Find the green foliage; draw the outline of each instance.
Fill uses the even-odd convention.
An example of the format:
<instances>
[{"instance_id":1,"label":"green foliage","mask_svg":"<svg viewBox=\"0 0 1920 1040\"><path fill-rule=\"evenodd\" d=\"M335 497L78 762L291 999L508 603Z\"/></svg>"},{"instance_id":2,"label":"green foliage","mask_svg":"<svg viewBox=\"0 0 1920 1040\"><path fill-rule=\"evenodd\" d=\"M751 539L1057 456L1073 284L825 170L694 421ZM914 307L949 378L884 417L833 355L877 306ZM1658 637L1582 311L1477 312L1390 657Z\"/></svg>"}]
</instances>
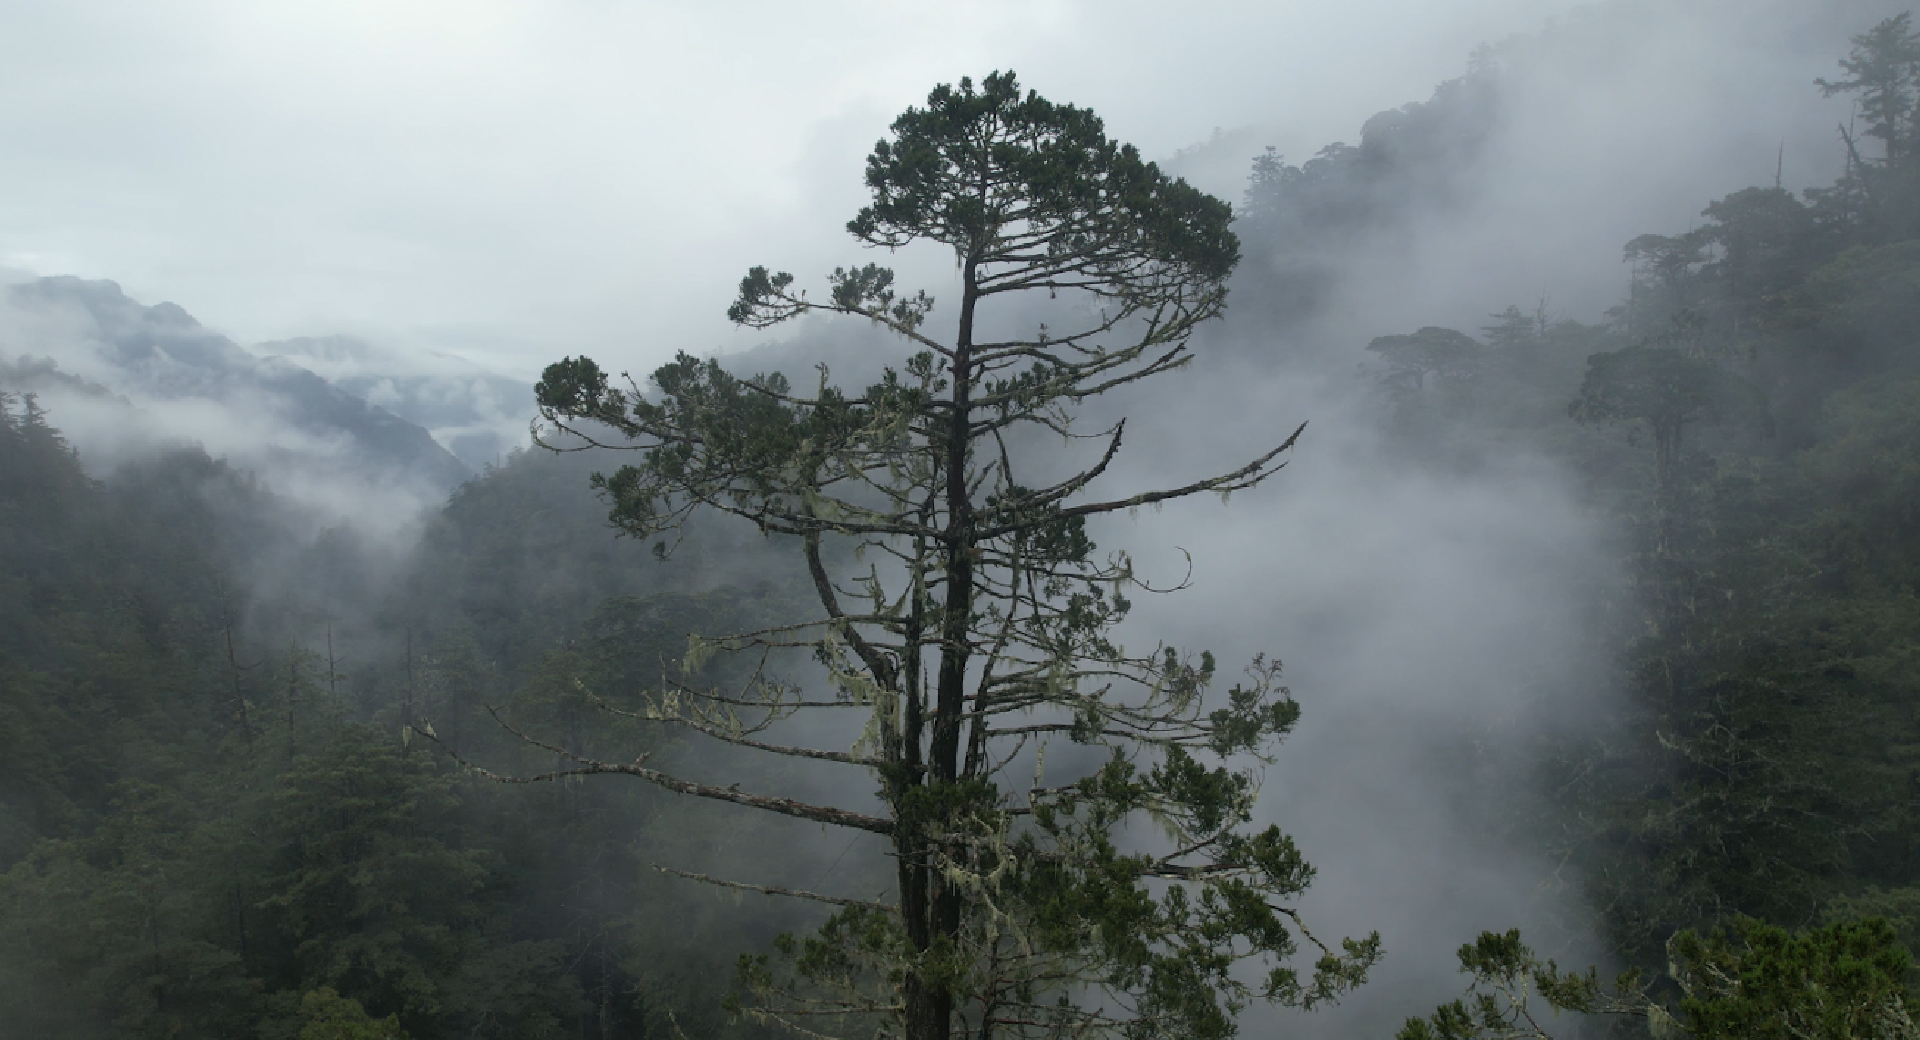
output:
<instances>
[{"instance_id":1,"label":"green foliage","mask_svg":"<svg viewBox=\"0 0 1920 1040\"><path fill-rule=\"evenodd\" d=\"M304 1020L296 1040L409 1040L408 1034L400 1028L397 1016L375 1019L368 1015L358 1001L342 997L331 988L323 987L301 995L300 1012Z\"/></svg>"},{"instance_id":2,"label":"green foliage","mask_svg":"<svg viewBox=\"0 0 1920 1040\"><path fill-rule=\"evenodd\" d=\"M950 339L930 332L931 298L900 293L890 271L871 264L834 271L825 300L812 300L791 275L752 267L728 316L758 329L816 311L864 319L903 339L914 354L857 394L829 384L802 395L778 374L745 379L686 355L622 390L590 359L568 358L550 367L536 392L556 447L617 435L640 459L596 481L619 528L636 537L680 536L706 510L742 518L800 550L819 603L764 627L693 641L687 671L731 654L746 679L722 690L669 675L637 717L682 727L728 746L863 769L879 782L883 813L872 815L692 780L640 757L586 754L579 741L528 737L570 761L562 776L623 772L675 791L881 835L893 844L896 904L779 889L845 907L814 936L780 941L781 958L743 960L744 1014L815 1033L892 1036L1233 1035L1235 1015L1253 999L1311 1006L1357 984L1378 954L1377 938L1322 949L1309 978L1290 966L1297 923L1282 902L1299 894L1312 874L1277 829L1248 834L1256 785L1234 755L1264 756L1299 715L1265 658L1220 702L1208 702L1216 662L1169 647L1130 652L1113 638L1133 575L1124 554L1097 560L1085 518L1195 494L1251 487L1275 472L1290 440L1229 472L1108 502L1084 494L1120 449L1122 426L1088 438L1072 427L1078 403L1184 365L1194 329L1221 313L1239 248L1227 208L1108 139L1094 114L1021 92L1010 73L938 88L897 120L867 162L872 201L847 226L863 245L892 248L926 240L954 250L963 284ZM1106 748L1110 764L1057 785L1017 785L1010 768L1051 739ZM1102 457L1077 474L1039 488L1022 482L1036 431L1096 442ZM988 342L974 336L982 309L1025 294L1078 297L1031 332ZM851 750L785 745L772 735L802 710L863 719ZM777 650L808 648L828 685L808 695L771 671ZM1120 849L1112 835L1136 814L1160 825L1163 848ZM1262 965L1263 983L1247 982L1245 962Z\"/></svg>"},{"instance_id":3,"label":"green foliage","mask_svg":"<svg viewBox=\"0 0 1920 1040\"><path fill-rule=\"evenodd\" d=\"M1726 930L1703 935L1684 931L1669 944L1673 974L1684 995L1680 1002L1681 1017L1693 1035L1705 1040L1782 1040L1802 1037L1835 1040L1870 1037L1911 1037L1920 1034L1905 1011L1906 985L1911 959L1885 922L1876 919L1838 924L1793 935L1778 927L1742 919Z\"/></svg>"},{"instance_id":4,"label":"green foliage","mask_svg":"<svg viewBox=\"0 0 1920 1040\"><path fill-rule=\"evenodd\" d=\"M561 599L565 576L592 572L611 591L649 591L618 582L635 568L595 569L590 548L562 557L541 525L566 526L564 495L540 493L544 474L508 467L469 487L443 518L409 600L417 638L376 651L350 622L340 623L342 673L299 642L327 634L305 624L306 588L244 595L235 574L272 557L287 566L288 516L265 492L196 452L167 455L94 483L38 410L10 399L0 439L0 610L12 611L0 639L0 736L7 754L0 873L0 1036L75 1038L345 1035L444 1037L674 1036L675 1021L703 1036L747 1036L718 1016L725 961L700 934L756 937L782 925L720 904L671 898L633 847L637 834L684 848L685 821L650 811L645 800L573 792L530 813L526 801L463 779L416 742L403 750L397 721L404 706L433 711L464 739L497 739L481 703L500 699L543 719L598 715L558 673L621 684L684 651L686 626L751 614L767 593L632 598L558 619L545 635L512 632L467 579L476 570L530 577L514 589ZM591 495L575 493L577 528L603 533Z\"/></svg>"},{"instance_id":5,"label":"green foliage","mask_svg":"<svg viewBox=\"0 0 1920 1040\"><path fill-rule=\"evenodd\" d=\"M1470 1040L1474 1038L1552 1040L1531 1004L1535 997L1553 1013L1625 1015L1644 1021L1648 1034L1707 1040L1900 1040L1920 1035L1907 1013L1907 977L1913 962L1884 920L1865 919L1794 933L1742 917L1723 931L1677 933L1667 945L1668 980L1673 1000L1654 1000L1655 988L1632 971L1606 987L1593 970L1569 974L1525 948L1519 932L1485 933L1459 950L1459 966L1474 979L1467 999L1440 1006L1426 1019L1408 1019L1399 1040Z\"/></svg>"},{"instance_id":6,"label":"green foliage","mask_svg":"<svg viewBox=\"0 0 1920 1040\"><path fill-rule=\"evenodd\" d=\"M447 1010L443 980L463 957L459 926L481 914L478 898L490 867L485 853L457 848L450 817L456 806L449 778L424 756L403 754L392 742L352 731L314 755L300 757L282 777L266 816L270 893L259 904L273 927L292 941L289 953L300 978L344 989L376 1007L401 1013L407 1021L430 1020Z\"/></svg>"},{"instance_id":7,"label":"green foliage","mask_svg":"<svg viewBox=\"0 0 1920 1040\"><path fill-rule=\"evenodd\" d=\"M1587 374L1568 412L1578 422L1640 421L1652 432L1657 457L1664 471L1679 450L1684 428L1699 421L1728 398L1727 376L1714 365L1671 348L1640 346L1591 356Z\"/></svg>"},{"instance_id":8,"label":"green foliage","mask_svg":"<svg viewBox=\"0 0 1920 1040\"><path fill-rule=\"evenodd\" d=\"M1137 307L1168 292L1138 277L1140 264L1150 264L1203 285L1223 282L1240 258L1227 204L1163 174L1133 147L1107 139L1102 121L1089 110L1054 104L1030 91L1023 97L1012 72L989 74L977 90L969 79L935 88L924 109L910 108L891 125L893 140L880 140L868 160L865 180L874 197L846 226L851 235L869 245L894 248L920 239L944 244L964 261L979 262L1037 249L1045 260L1014 265L1005 276L986 278L987 291L1014 291L1064 282Z\"/></svg>"},{"instance_id":9,"label":"green foliage","mask_svg":"<svg viewBox=\"0 0 1920 1040\"><path fill-rule=\"evenodd\" d=\"M12 991L28 995L11 1027L28 1036L37 1027L52 1035L86 1035L87 1021L67 1021L73 1007L88 1007L102 1022L136 1035L166 1036L182 1032L224 1032L244 1029L257 1006L257 988L236 954L206 929L208 910L220 901L219 882L198 873L211 850L193 820L198 809L152 785L130 782L121 787L103 824L88 838L44 844L0 880L0 897L7 907L7 948L37 951L31 963L7 958Z\"/></svg>"},{"instance_id":10,"label":"green foliage","mask_svg":"<svg viewBox=\"0 0 1920 1040\"><path fill-rule=\"evenodd\" d=\"M210 640L234 599L186 540L140 521L141 510L85 477L73 454L33 401L0 396L0 782L0 865L13 863L40 836L79 834L92 808L106 803L112 785L122 778L162 779L208 748L236 705L191 695L207 688L216 664Z\"/></svg>"},{"instance_id":11,"label":"green foliage","mask_svg":"<svg viewBox=\"0 0 1920 1040\"><path fill-rule=\"evenodd\" d=\"M1485 932L1456 952L1462 971L1474 978L1467 997L1441 1006L1428 1018L1410 1018L1396 1035L1398 1040L1468 1040L1483 1037L1507 1040L1551 1040L1533 1002L1538 999L1553 1017L1564 1011L1581 1014L1622 1013L1645 1017L1655 1037L1670 1035L1673 1022L1661 1007L1647 1001L1639 976L1629 971L1608 987L1601 983L1595 969L1584 973L1563 971L1551 960L1541 960L1524 944L1517 929L1503 933Z\"/></svg>"},{"instance_id":12,"label":"green foliage","mask_svg":"<svg viewBox=\"0 0 1920 1040\"><path fill-rule=\"evenodd\" d=\"M1425 327L1412 334L1378 337L1369 344L1367 349L1380 355L1387 367L1387 380L1409 385L1415 391L1424 389L1428 375L1454 379L1470 378L1483 352L1481 344L1465 334L1447 328Z\"/></svg>"},{"instance_id":13,"label":"green foliage","mask_svg":"<svg viewBox=\"0 0 1920 1040\"><path fill-rule=\"evenodd\" d=\"M1784 294L1775 317L1777 327L1802 349L1817 351L1822 359L1853 372L1911 364L1906 355L1911 344L1907 320L1920 300L1920 242L1909 241L1879 246L1854 246L1820 267Z\"/></svg>"},{"instance_id":14,"label":"green foliage","mask_svg":"<svg viewBox=\"0 0 1920 1040\"><path fill-rule=\"evenodd\" d=\"M1485 933L1459 950L1460 969L1474 978L1468 998L1444 1005L1426 1019L1410 1019L1397 1036L1402 1040L1469 1040L1473 1037L1552 1040L1531 1002L1536 997L1553 1013L1626 1015L1642 1020L1651 1036L1719 1040L1895 1040L1920 1035L1905 1008L1910 957L1884 920L1870 919L1795 932L1739 918L1726 930L1678 933L1668 944L1668 983L1676 1000L1658 1001L1636 971L1626 973L1610 986L1601 984L1595 971L1568 973L1534 955L1517 932Z\"/></svg>"},{"instance_id":15,"label":"green foliage","mask_svg":"<svg viewBox=\"0 0 1920 1040\"><path fill-rule=\"evenodd\" d=\"M1722 288L1727 301L1741 310L1733 315L1734 320L1760 320L1770 302L1805 278L1814 262L1826 251L1812 212L1789 191L1776 187L1743 189L1711 204L1702 213L1711 221L1696 232L1699 237L1719 247L1720 255L1706 268Z\"/></svg>"},{"instance_id":16,"label":"green foliage","mask_svg":"<svg viewBox=\"0 0 1920 1040\"><path fill-rule=\"evenodd\" d=\"M1861 114L1866 118L1869 135L1879 139L1884 147L1884 159L1890 163L1905 157L1910 150L1916 106L1916 89L1920 87L1920 36L1911 31L1911 14L1904 13L1888 18L1853 39L1853 51L1839 62L1848 77L1835 81L1816 81L1828 97L1838 93L1858 93Z\"/></svg>"}]
</instances>

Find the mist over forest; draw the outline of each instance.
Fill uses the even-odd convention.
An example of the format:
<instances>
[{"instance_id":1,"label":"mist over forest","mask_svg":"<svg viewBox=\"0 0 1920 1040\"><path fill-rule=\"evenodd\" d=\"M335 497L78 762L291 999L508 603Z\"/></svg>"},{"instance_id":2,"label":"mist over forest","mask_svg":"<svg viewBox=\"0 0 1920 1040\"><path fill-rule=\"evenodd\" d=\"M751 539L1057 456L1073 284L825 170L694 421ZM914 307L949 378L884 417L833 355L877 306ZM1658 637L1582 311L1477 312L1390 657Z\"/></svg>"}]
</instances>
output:
<instances>
[{"instance_id":1,"label":"mist over forest","mask_svg":"<svg viewBox=\"0 0 1920 1040\"><path fill-rule=\"evenodd\" d=\"M209 257L250 247L253 215L287 208L286 251L217 289L221 260L161 260L175 215L137 216L181 171L120 156L89 174L126 241L31 191L82 154L57 133L0 167L0 429L0 1038L456 1038L1063 1037L1913 1038L1920 929L1920 32L1904 5L1880 0L1436 5L1366 50L1320 57L1315 88L1201 104L1171 81L1209 62L1194 26L1165 30L1166 82L968 30L931 58L920 40L853 101L828 77L807 141L770 131L764 175L691 188L698 134L648 140L650 159L546 185L547 154L428 190L402 176L364 227L332 208L382 186L327 165L340 196L254 193L206 228ZM533 100L613 72L541 66L580 26L476 20L420 54L435 76L385 146L426 170L471 159L465 110L436 137L433 105L471 88L460 55L496 57ZM1242 55L1250 32L1351 39L1310 14L1220 12L1220 55ZM1032 37L1144 46L1137 31L1043 4ZM585 100L540 133L590 166L614 158ZM632 262L605 263L603 238L553 239L600 190ZM516 192L550 227L451 217ZM736 134L807 93L740 103L710 69ZM706 47L711 24L661 16L645 45ZM89 91L33 65L64 113ZM324 113L305 86L260 104ZM377 119L347 91L340 123ZM714 209L710 239L674 222Z\"/></svg>"}]
</instances>

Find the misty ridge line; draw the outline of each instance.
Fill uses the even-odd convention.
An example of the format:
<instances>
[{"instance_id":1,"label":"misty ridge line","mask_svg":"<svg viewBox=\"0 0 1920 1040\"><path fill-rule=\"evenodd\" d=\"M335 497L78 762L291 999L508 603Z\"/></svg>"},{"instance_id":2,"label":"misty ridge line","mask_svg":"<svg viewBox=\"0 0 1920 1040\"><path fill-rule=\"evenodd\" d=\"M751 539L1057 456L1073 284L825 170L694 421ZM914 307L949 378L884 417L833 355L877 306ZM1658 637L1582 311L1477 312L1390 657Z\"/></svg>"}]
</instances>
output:
<instances>
[{"instance_id":1,"label":"misty ridge line","mask_svg":"<svg viewBox=\"0 0 1920 1040\"><path fill-rule=\"evenodd\" d=\"M174 304L142 307L113 284L60 276L8 286L4 319L9 341L29 349L0 376L8 390L34 393L101 473L167 446L199 445L270 480L276 489L324 517L353 520L372 529L397 532L444 503L445 494L483 468L498 464L521 439L531 407L531 389L446 355L409 354L342 337L271 342L247 350L203 326Z\"/></svg>"}]
</instances>

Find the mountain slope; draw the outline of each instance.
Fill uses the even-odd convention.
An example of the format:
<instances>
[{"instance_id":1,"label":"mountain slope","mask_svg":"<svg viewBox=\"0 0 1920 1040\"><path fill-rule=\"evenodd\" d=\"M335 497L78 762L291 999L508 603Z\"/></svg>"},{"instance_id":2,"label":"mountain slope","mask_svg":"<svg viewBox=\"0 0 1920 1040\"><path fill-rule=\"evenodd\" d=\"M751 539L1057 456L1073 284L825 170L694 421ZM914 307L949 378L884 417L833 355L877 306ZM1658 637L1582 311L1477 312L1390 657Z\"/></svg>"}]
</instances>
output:
<instances>
[{"instance_id":1,"label":"mountain slope","mask_svg":"<svg viewBox=\"0 0 1920 1040\"><path fill-rule=\"evenodd\" d=\"M96 470L148 455L159 445L198 442L213 454L255 471L284 494L343 513L366 515L371 504L433 504L472 474L468 466L439 445L427 430L365 400L284 357L259 358L170 302L148 307L130 298L114 282L54 276L9 287L0 298L0 353L48 359L9 365L0 374L7 389L35 392Z\"/></svg>"},{"instance_id":2,"label":"mountain slope","mask_svg":"<svg viewBox=\"0 0 1920 1040\"><path fill-rule=\"evenodd\" d=\"M401 349L346 336L298 338L254 344L251 349L255 354L280 356L329 380L333 385L427 429L441 445L476 471L501 462L507 453L527 442L527 423L535 414L532 385L491 372L465 359L439 352Z\"/></svg>"}]
</instances>

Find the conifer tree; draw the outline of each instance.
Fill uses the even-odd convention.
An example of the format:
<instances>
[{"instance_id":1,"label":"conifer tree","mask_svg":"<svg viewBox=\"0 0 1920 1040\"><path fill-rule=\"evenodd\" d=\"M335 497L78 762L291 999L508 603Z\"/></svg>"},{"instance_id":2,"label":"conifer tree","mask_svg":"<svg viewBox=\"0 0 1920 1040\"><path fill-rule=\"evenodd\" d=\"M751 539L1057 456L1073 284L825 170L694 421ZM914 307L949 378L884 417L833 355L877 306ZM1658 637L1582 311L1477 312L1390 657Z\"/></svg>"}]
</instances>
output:
<instances>
[{"instance_id":1,"label":"conifer tree","mask_svg":"<svg viewBox=\"0 0 1920 1040\"><path fill-rule=\"evenodd\" d=\"M537 390L544 420L594 446L636 450L637 462L596 479L620 528L669 552L672 534L703 509L734 516L791 541L805 558L820 612L763 631L695 640L695 656L803 646L827 669L832 689L807 692L762 670L742 691L669 683L641 714L733 745L863 769L879 780L881 812L864 812L675 777L639 762L604 761L526 732L572 762L551 776L623 773L681 792L887 837L898 870L890 903L778 889L839 907L818 934L780 944L785 957L744 961L751 1013L819 1033L907 1037L1232 1036L1236 1012L1255 999L1309 1007L1359 982L1377 954L1378 936L1324 947L1300 926L1291 904L1313 871L1280 828L1250 826L1257 785L1247 763L1267 754L1299 715L1274 662L1256 657L1244 682L1213 696L1214 658L1164 645L1145 652L1116 641L1134 576L1126 554L1097 557L1088 519L1201 494L1250 489L1280 470L1299 430L1234 468L1176 486L1102 498L1088 494L1120 452L1125 422L1089 435L1073 424L1078 404L1184 366L1194 330L1222 312L1238 251L1229 208L1108 138L1095 113L1025 93L1010 73L940 87L897 119L866 162L872 200L846 227L865 246L892 249L927 241L953 250L961 291L950 333L935 333L933 298L897 289L892 270L873 264L835 270L824 297L808 296L790 274L751 269L728 316L758 329L817 312L875 323L908 343L912 356L865 390L798 392L779 374L742 378L686 354L652 374L651 387L615 382L589 358L569 358L549 367ZM1010 764L1050 741L1097 747L1104 763L1065 783L1022 782ZM782 744L778 724L801 711L862 715L865 727L851 749ZM1034 433L1091 443L1087 467L1062 479L1035 482ZM1017 324L1040 297L1079 321L996 339L980 334L991 310L995 329ZM1152 847L1123 847L1117 830L1135 817L1152 818L1168 838ZM842 573L834 541L865 554L864 572ZM1291 965L1300 936L1319 948L1310 971Z\"/></svg>"},{"instance_id":2,"label":"conifer tree","mask_svg":"<svg viewBox=\"0 0 1920 1040\"><path fill-rule=\"evenodd\" d=\"M1848 76L1837 81L1815 80L1827 96L1842 93L1859 94L1859 112L1867 121L1867 134L1882 141L1884 160L1889 164L1905 156L1911 145L1916 110L1920 105L1920 36L1913 33L1910 13L1903 13L1877 23L1873 28L1852 38L1853 50L1839 64Z\"/></svg>"}]
</instances>

